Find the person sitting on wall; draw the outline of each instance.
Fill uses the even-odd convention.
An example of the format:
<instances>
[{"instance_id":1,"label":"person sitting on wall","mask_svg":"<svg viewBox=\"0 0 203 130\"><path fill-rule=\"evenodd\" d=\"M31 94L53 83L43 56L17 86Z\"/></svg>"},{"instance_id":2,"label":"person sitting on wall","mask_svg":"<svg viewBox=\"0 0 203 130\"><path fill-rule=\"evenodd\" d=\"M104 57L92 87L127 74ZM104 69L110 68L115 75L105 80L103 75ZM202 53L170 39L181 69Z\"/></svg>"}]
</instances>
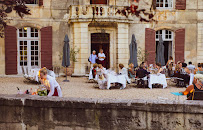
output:
<instances>
[{"instance_id":1,"label":"person sitting on wall","mask_svg":"<svg viewBox=\"0 0 203 130\"><path fill-rule=\"evenodd\" d=\"M39 74L39 76L41 80L41 84L43 84L46 88L48 90L48 94L49 98L51 96L57 96L62 97L62 93L61 88L55 79L56 78L50 77L52 76L47 75L47 70L44 66L44 68L40 69Z\"/></svg>"},{"instance_id":2,"label":"person sitting on wall","mask_svg":"<svg viewBox=\"0 0 203 130\"><path fill-rule=\"evenodd\" d=\"M128 77L131 78L135 78L136 72L135 74L134 67L133 63L131 63L129 64L128 73Z\"/></svg>"},{"instance_id":3,"label":"person sitting on wall","mask_svg":"<svg viewBox=\"0 0 203 130\"><path fill-rule=\"evenodd\" d=\"M198 92L202 92L203 94L203 75L201 74L195 74L193 84L187 87L187 89L183 92L179 92L183 94L183 95L187 95L187 100L193 100L191 99L196 98L194 96L195 94L193 93Z\"/></svg>"}]
</instances>

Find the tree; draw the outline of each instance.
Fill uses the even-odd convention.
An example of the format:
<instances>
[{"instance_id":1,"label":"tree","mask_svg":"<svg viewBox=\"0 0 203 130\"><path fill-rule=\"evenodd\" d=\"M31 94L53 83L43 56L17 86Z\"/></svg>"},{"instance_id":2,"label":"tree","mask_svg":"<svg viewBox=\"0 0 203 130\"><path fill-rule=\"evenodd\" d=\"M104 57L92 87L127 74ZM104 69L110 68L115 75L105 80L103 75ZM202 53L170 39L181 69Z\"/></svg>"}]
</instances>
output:
<instances>
[{"instance_id":1,"label":"tree","mask_svg":"<svg viewBox=\"0 0 203 130\"><path fill-rule=\"evenodd\" d=\"M154 11L155 13L156 5L156 0L150 0L150 2L145 2L146 5L150 5L150 9L149 10L143 9L139 9L139 2L141 1L145 1L143 0L131 0L131 5L123 8L123 9L117 11L117 13L121 14L127 17L128 17L129 13L130 14L134 15L139 18L141 22L150 22L154 21L157 22L157 21L153 19L155 14Z\"/></svg>"},{"instance_id":2,"label":"tree","mask_svg":"<svg viewBox=\"0 0 203 130\"><path fill-rule=\"evenodd\" d=\"M31 15L30 10L26 5L25 3L34 1L32 0L0 0L0 32L4 32L4 28L5 28L7 24L11 19L8 18L8 14L12 12L12 11L16 11L17 15L18 14L22 19L24 15ZM3 37L4 35L4 33L0 33L0 37Z\"/></svg>"}]
</instances>

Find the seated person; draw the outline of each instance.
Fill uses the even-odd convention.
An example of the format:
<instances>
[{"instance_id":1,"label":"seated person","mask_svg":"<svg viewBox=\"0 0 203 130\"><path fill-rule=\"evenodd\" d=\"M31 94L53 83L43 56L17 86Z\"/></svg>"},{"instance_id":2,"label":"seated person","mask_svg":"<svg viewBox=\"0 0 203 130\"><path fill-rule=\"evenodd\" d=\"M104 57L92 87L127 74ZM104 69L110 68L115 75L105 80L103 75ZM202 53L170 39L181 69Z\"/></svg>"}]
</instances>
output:
<instances>
[{"instance_id":1,"label":"seated person","mask_svg":"<svg viewBox=\"0 0 203 130\"><path fill-rule=\"evenodd\" d=\"M179 77L181 68L182 68L182 62L178 61L176 65L174 73L174 77Z\"/></svg>"},{"instance_id":2,"label":"seated person","mask_svg":"<svg viewBox=\"0 0 203 130\"><path fill-rule=\"evenodd\" d=\"M164 74L163 68L162 68L160 63L156 63L156 67L158 71L157 70L157 74L162 73L160 74Z\"/></svg>"},{"instance_id":3,"label":"seated person","mask_svg":"<svg viewBox=\"0 0 203 130\"><path fill-rule=\"evenodd\" d=\"M48 92L48 96L57 96L62 97L62 93L61 88L55 79L56 78L50 77L52 76L47 75L47 71L46 68L42 68L41 70L40 68L39 75L39 76L41 80L41 84L43 84L45 86L49 93Z\"/></svg>"},{"instance_id":4,"label":"seated person","mask_svg":"<svg viewBox=\"0 0 203 130\"><path fill-rule=\"evenodd\" d=\"M139 78L144 78L145 77L149 74L151 73L149 72L142 67L145 65L142 64L141 63L139 68L136 72L136 76Z\"/></svg>"},{"instance_id":5,"label":"seated person","mask_svg":"<svg viewBox=\"0 0 203 130\"><path fill-rule=\"evenodd\" d=\"M96 77L98 64L95 63L93 66L92 73L94 79Z\"/></svg>"},{"instance_id":6,"label":"seated person","mask_svg":"<svg viewBox=\"0 0 203 130\"><path fill-rule=\"evenodd\" d=\"M103 64L99 64L98 67L97 73L98 77L98 84L100 89L106 89L107 88L107 84L105 83L107 83L106 78L106 69L101 65Z\"/></svg>"},{"instance_id":7,"label":"seated person","mask_svg":"<svg viewBox=\"0 0 203 130\"><path fill-rule=\"evenodd\" d=\"M129 64L128 73L129 78L135 78L135 75L134 66L131 62L131 64Z\"/></svg>"},{"instance_id":8,"label":"seated person","mask_svg":"<svg viewBox=\"0 0 203 130\"><path fill-rule=\"evenodd\" d=\"M184 83L187 84L189 84L190 77L189 73L190 75L190 71L187 67L187 64L186 63L182 63L182 68L180 70L180 77L178 77L184 79Z\"/></svg>"},{"instance_id":9,"label":"seated person","mask_svg":"<svg viewBox=\"0 0 203 130\"><path fill-rule=\"evenodd\" d=\"M125 68L123 64L119 64L119 74L124 75L125 75L125 77L128 83L132 82L131 81L128 77L128 72L126 68Z\"/></svg>"},{"instance_id":10,"label":"seated person","mask_svg":"<svg viewBox=\"0 0 203 130\"><path fill-rule=\"evenodd\" d=\"M201 67L203 67L201 63L198 63L198 67L195 69L194 74L203 74L203 68Z\"/></svg>"},{"instance_id":11,"label":"seated person","mask_svg":"<svg viewBox=\"0 0 203 130\"><path fill-rule=\"evenodd\" d=\"M183 94L183 95L187 95L188 96L188 100L191 100L193 97L193 92L198 92L199 91L203 92L203 75L201 74L197 74L194 76L194 80L192 85L188 86L186 90L183 92L179 92Z\"/></svg>"}]
</instances>

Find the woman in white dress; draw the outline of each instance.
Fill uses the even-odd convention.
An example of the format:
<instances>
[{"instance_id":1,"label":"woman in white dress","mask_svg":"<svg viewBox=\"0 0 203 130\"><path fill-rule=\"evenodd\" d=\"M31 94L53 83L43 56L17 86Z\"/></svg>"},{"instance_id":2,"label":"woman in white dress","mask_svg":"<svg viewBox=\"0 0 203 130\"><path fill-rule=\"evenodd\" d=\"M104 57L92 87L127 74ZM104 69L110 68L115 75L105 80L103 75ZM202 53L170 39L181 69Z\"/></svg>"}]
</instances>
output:
<instances>
[{"instance_id":1,"label":"woman in white dress","mask_svg":"<svg viewBox=\"0 0 203 130\"><path fill-rule=\"evenodd\" d=\"M58 84L54 77L52 77L48 75L47 76L47 72L46 68L42 68L41 70L40 68L39 75L39 76L41 80L41 84L42 84L46 87L49 92L48 94L49 98L51 96L57 96L62 97L62 93L60 85Z\"/></svg>"}]
</instances>

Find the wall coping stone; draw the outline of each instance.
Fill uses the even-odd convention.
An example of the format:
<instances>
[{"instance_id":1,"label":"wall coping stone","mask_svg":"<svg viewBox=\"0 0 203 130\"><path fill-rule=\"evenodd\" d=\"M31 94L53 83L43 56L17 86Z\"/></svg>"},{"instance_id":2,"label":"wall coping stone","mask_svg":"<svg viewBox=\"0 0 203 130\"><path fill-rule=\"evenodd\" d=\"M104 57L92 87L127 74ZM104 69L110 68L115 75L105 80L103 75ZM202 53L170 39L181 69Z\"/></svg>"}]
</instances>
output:
<instances>
[{"instance_id":1,"label":"wall coping stone","mask_svg":"<svg viewBox=\"0 0 203 130\"><path fill-rule=\"evenodd\" d=\"M61 107L63 108L80 109L84 108L89 109L87 108L104 109L117 109L115 108L124 109L130 109L142 111L161 112L185 113L198 113L202 114L203 112L203 101L190 101L184 100L186 101L172 100L150 100L134 99L130 100L118 99L106 99L84 98L65 98L40 96L24 95L26 94L20 95L10 95L0 94L0 106L15 106L24 107L45 108L57 108Z\"/></svg>"}]
</instances>

